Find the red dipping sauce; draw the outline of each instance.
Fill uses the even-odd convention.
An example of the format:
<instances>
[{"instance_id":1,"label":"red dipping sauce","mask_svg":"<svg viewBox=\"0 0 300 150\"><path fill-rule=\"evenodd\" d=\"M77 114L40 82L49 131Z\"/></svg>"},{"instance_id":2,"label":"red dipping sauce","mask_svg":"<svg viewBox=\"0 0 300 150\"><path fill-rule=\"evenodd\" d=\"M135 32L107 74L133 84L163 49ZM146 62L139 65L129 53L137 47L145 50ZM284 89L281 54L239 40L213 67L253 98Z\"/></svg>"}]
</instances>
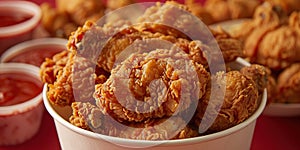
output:
<instances>
[{"instance_id":1,"label":"red dipping sauce","mask_svg":"<svg viewBox=\"0 0 300 150\"><path fill-rule=\"evenodd\" d=\"M51 58L56 54L68 49L67 48L66 46L68 42L68 40L67 39L57 38L38 38L40 39L35 39L26 41L18 44L10 48L4 53L2 54L1 58L1 62L8 62L21 63L30 64L35 66L40 67L43 62L44 62L46 58Z\"/></svg>"},{"instance_id":2,"label":"red dipping sauce","mask_svg":"<svg viewBox=\"0 0 300 150\"><path fill-rule=\"evenodd\" d=\"M33 38L33 35L36 28L39 24L41 17L41 11L40 7L36 4L32 2L26 1L18 1L4 0L0 0L0 55L6 50L12 46L16 44Z\"/></svg>"},{"instance_id":3,"label":"red dipping sauce","mask_svg":"<svg viewBox=\"0 0 300 150\"><path fill-rule=\"evenodd\" d=\"M42 83L35 78L37 77L34 77L28 74L16 72L6 72L0 74L0 106L7 106L22 103L35 97L42 92Z\"/></svg>"},{"instance_id":4,"label":"red dipping sauce","mask_svg":"<svg viewBox=\"0 0 300 150\"><path fill-rule=\"evenodd\" d=\"M6 9L8 10L3 9L1 10L0 11L0 27L5 27L14 25L19 24L28 20L32 18L33 16L34 15L24 13L12 12L10 11L12 10Z\"/></svg>"},{"instance_id":5,"label":"red dipping sauce","mask_svg":"<svg viewBox=\"0 0 300 150\"><path fill-rule=\"evenodd\" d=\"M13 145L20 144L32 138L39 130L44 110L42 99L42 88L43 84L39 77L39 68L35 66L27 64L19 63L0 63L0 146Z\"/></svg>"},{"instance_id":6,"label":"red dipping sauce","mask_svg":"<svg viewBox=\"0 0 300 150\"><path fill-rule=\"evenodd\" d=\"M18 54L5 61L8 62L14 62L30 64L34 65L39 67L45 60L45 58L51 58L56 54L66 49L61 46L58 46L51 45L47 46L36 46L27 48L23 50Z\"/></svg>"}]
</instances>

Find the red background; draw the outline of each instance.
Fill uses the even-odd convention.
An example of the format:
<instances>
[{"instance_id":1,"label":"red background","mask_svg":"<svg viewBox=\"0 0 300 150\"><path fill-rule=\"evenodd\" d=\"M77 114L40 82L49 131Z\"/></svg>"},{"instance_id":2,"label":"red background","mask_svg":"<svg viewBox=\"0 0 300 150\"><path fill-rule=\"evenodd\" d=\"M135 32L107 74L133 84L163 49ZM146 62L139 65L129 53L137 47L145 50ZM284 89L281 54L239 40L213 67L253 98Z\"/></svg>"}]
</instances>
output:
<instances>
[{"instance_id":1,"label":"red background","mask_svg":"<svg viewBox=\"0 0 300 150\"><path fill-rule=\"evenodd\" d=\"M276 117L260 116L257 121L256 127L251 147L251 150L300 150L300 117ZM38 149L45 150L61 150L60 146L52 117L45 111L41 127L40 132L31 139L23 144L15 146L11 146L1 147L0 145L0 150L34 150ZM49 2L54 5L54 0L30 0L40 5L43 2ZM139 0L142 1L154 1L152 0ZM202 2L205 0L199 0Z\"/></svg>"}]
</instances>

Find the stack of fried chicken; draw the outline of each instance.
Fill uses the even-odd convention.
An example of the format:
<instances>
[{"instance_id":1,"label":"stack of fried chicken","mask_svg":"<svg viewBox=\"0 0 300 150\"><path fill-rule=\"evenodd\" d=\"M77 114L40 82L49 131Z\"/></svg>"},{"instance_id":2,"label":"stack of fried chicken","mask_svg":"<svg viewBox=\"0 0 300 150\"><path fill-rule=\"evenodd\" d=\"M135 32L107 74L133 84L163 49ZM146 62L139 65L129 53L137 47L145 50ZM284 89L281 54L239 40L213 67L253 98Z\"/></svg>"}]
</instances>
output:
<instances>
[{"instance_id":1,"label":"stack of fried chicken","mask_svg":"<svg viewBox=\"0 0 300 150\"><path fill-rule=\"evenodd\" d=\"M209 25L212 24L220 22L225 21L243 18L251 18L253 15L257 7L258 7L265 2L281 7L285 13L289 14L295 11L299 11L300 9L300 4L298 0L206 0L203 4L199 2L196 1L198 0L185 0L185 4L189 7L192 13L202 19L203 22Z\"/></svg>"},{"instance_id":2,"label":"stack of fried chicken","mask_svg":"<svg viewBox=\"0 0 300 150\"><path fill-rule=\"evenodd\" d=\"M267 85L269 74L262 65L251 65L236 69L229 65L243 55L242 43L237 39L232 37L223 30L213 31L211 36L216 39L216 47L210 46L215 41L209 38L210 33L202 32L203 28L198 28L191 24L195 18L189 11L188 7L174 2L167 2L164 4L158 3L148 9L137 19L137 23L133 24L128 21L121 20L101 26L89 21L72 33L67 46L68 50L60 53L50 59L46 59L41 68L41 79L48 85L47 95L48 99L52 104L60 106L72 106L73 114L69 119L70 123L78 127L98 133L123 138L147 140L160 140L190 138L225 130L244 121L252 115L260 104L262 94ZM197 33L193 38L185 33L189 28ZM204 34L199 36L198 32ZM221 52L217 53L220 47Z\"/></svg>"},{"instance_id":3,"label":"stack of fried chicken","mask_svg":"<svg viewBox=\"0 0 300 150\"><path fill-rule=\"evenodd\" d=\"M299 103L300 101L299 97L300 87L300 69L299 65L300 61L300 11L286 11L285 8L269 3L265 3L256 9L255 13L252 19L243 23L239 29L235 31L234 36L239 38L243 41L245 56L252 63L257 63L263 65L271 70L272 74L271 79L272 81L268 93L273 96L268 98L274 102L287 103Z\"/></svg>"}]
</instances>

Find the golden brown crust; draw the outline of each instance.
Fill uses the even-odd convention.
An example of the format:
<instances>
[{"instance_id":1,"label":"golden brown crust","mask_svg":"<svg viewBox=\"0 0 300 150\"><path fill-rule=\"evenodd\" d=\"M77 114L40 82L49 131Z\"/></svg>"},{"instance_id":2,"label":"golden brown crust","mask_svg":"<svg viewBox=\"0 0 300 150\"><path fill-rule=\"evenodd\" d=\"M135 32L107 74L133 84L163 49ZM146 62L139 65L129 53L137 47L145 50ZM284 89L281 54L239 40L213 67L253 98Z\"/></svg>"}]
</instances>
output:
<instances>
[{"instance_id":1,"label":"golden brown crust","mask_svg":"<svg viewBox=\"0 0 300 150\"><path fill-rule=\"evenodd\" d=\"M211 79L217 83L214 88L218 89L218 93L211 93L212 87L208 86L207 92L205 96L199 101L195 122L197 125L201 124L209 127L206 133L216 132L224 130L236 125L242 122L254 113L258 105L258 92L256 87L254 81L241 74L239 71L231 71L226 73L222 72L218 73ZM214 116L217 118L213 121L211 126L209 126L209 123ZM221 92L225 92L225 96L223 97ZM214 106L207 107L212 104ZM208 111L207 115L204 113ZM219 106L220 110L218 111Z\"/></svg>"},{"instance_id":2,"label":"golden brown crust","mask_svg":"<svg viewBox=\"0 0 300 150\"><path fill-rule=\"evenodd\" d=\"M280 94L278 94L278 98L276 102L289 103L298 103L300 102L299 98L300 86L300 65L299 63L295 63L286 69L279 75L278 80L278 90Z\"/></svg>"},{"instance_id":3,"label":"golden brown crust","mask_svg":"<svg viewBox=\"0 0 300 150\"><path fill-rule=\"evenodd\" d=\"M51 35L49 36L63 37L67 37L72 31L76 29L76 25L70 24L70 21L67 15L58 13L55 8L53 8L50 4L46 3L43 3L41 6L42 16L41 21L42 27ZM68 25L67 29L64 28Z\"/></svg>"},{"instance_id":4,"label":"golden brown crust","mask_svg":"<svg viewBox=\"0 0 300 150\"><path fill-rule=\"evenodd\" d=\"M69 119L70 123L78 127L83 129L90 130L90 128L88 124L87 119L86 119L88 114L90 114L92 109L97 107L94 106L94 108L90 103L74 102L71 105L72 111L72 115ZM86 111L81 111L84 110Z\"/></svg>"},{"instance_id":5,"label":"golden brown crust","mask_svg":"<svg viewBox=\"0 0 300 150\"><path fill-rule=\"evenodd\" d=\"M226 62L230 62L235 61L237 57L244 57L243 52L243 43L238 39L232 36L228 33L222 29L220 28L216 30L212 30L212 33L216 40L218 44L223 55L224 61Z\"/></svg>"},{"instance_id":6,"label":"golden brown crust","mask_svg":"<svg viewBox=\"0 0 300 150\"><path fill-rule=\"evenodd\" d=\"M255 110L258 104L258 87L253 80L237 71L213 74L213 79L209 71L208 61L216 61L218 66L220 62L210 47L206 43L211 40L201 41L201 39L193 40L178 29L184 29L189 26L189 21L175 22L177 29L160 24L166 21L171 21L169 14L174 11L187 11L187 7L173 2L167 2L165 6L158 4L150 9L140 20L144 19L149 21L149 15L154 15L150 20L157 23L140 23L132 26L130 22L122 20L118 22L105 24L104 26L98 26L92 22L86 22L84 26L75 31L69 39L68 50L64 56L60 56L63 65L58 67L57 71L54 69L60 60L47 60L41 72L45 82L49 79L47 96L50 101L58 106L71 105L74 113L69 120L75 126L101 134L125 138L147 140L162 140L194 137L199 135L199 121L209 119L203 113L208 105L211 96L214 100L223 99L222 94L215 93L211 94L211 85L225 92L225 100L220 112L216 110L210 110L210 115L215 114L219 117L207 133L219 131L235 125L247 119ZM240 55L240 42L223 31L217 31L213 33L225 57L225 62L230 62ZM190 120L196 112L197 121ZM225 82L227 87L221 87Z\"/></svg>"},{"instance_id":7,"label":"golden brown crust","mask_svg":"<svg viewBox=\"0 0 300 150\"><path fill-rule=\"evenodd\" d=\"M94 22L88 21L81 27L78 27L76 31L72 32L70 36L69 37L67 45L68 50L69 50L74 53L76 53L77 49L77 46L76 45L80 43L83 39L85 32L86 32L92 28L95 24Z\"/></svg>"},{"instance_id":8,"label":"golden brown crust","mask_svg":"<svg viewBox=\"0 0 300 150\"><path fill-rule=\"evenodd\" d=\"M139 123L123 124L116 122L108 116L104 115L98 107L89 103L75 102L72 105L73 113L69 120L74 125L81 128L98 133L118 137L131 139L146 140L164 140L173 139L188 138L198 136L198 131L186 125L185 121L179 117L173 117L168 119L164 118L150 121L143 123Z\"/></svg>"},{"instance_id":9,"label":"golden brown crust","mask_svg":"<svg viewBox=\"0 0 300 150\"><path fill-rule=\"evenodd\" d=\"M201 98L205 91L205 88L209 75L201 64L193 64L183 52L175 52L171 50L156 50L149 53L139 54L133 54L121 64L111 71L111 75L105 83L96 87L95 97L97 101L98 106L103 109L119 121L133 121L138 122L146 120L150 118L159 118L171 116L176 113L186 110L195 99ZM179 107L180 102L183 106ZM137 108L133 106L141 106ZM149 112L145 110L152 110ZM150 95L155 93L155 95Z\"/></svg>"},{"instance_id":10,"label":"golden brown crust","mask_svg":"<svg viewBox=\"0 0 300 150\"><path fill-rule=\"evenodd\" d=\"M133 3L133 0L109 0L107 5L101 0L56 0L55 6L52 7L49 3L44 3L41 5L42 13L42 25L45 29L50 35L50 36L68 38L74 30L75 31L78 27L85 25L83 24L87 21L91 21L95 22L105 15L105 11L109 11L110 10L119 8Z\"/></svg>"},{"instance_id":11,"label":"golden brown crust","mask_svg":"<svg viewBox=\"0 0 300 150\"><path fill-rule=\"evenodd\" d=\"M262 66L257 64L252 64L252 65L247 67L243 67L240 71L242 74L251 79L255 82L255 86L256 85L259 92L260 93L262 94L264 89L267 87L268 77L268 72L265 67Z\"/></svg>"},{"instance_id":12,"label":"golden brown crust","mask_svg":"<svg viewBox=\"0 0 300 150\"><path fill-rule=\"evenodd\" d=\"M210 24L228 20L235 19L244 18L248 18L252 17L256 7L260 4L260 0L206 0L204 4L203 5L194 1L195 0L186 0L185 2L186 4L192 12L194 14L204 21L205 23Z\"/></svg>"},{"instance_id":13,"label":"golden brown crust","mask_svg":"<svg viewBox=\"0 0 300 150\"><path fill-rule=\"evenodd\" d=\"M299 31L300 13L298 12L292 12L289 16L282 10L280 6L269 3L265 3L256 9L254 17L249 21L243 24L237 34L244 42L244 48L245 56L248 57L251 62L263 65L270 69L272 73L268 73L270 74L267 88L269 93L268 102L273 101L282 101L287 102L288 98L281 97L287 93L293 93L293 87L289 84L291 92L286 89L290 89L288 88L282 88L282 85L278 85L279 87L275 87L277 86L278 74L285 71L288 67L300 61L300 46L299 42L295 42L300 40L300 29Z\"/></svg>"},{"instance_id":14,"label":"golden brown crust","mask_svg":"<svg viewBox=\"0 0 300 150\"><path fill-rule=\"evenodd\" d=\"M257 61L258 63L263 64L273 69L278 70L283 69L287 67L296 62L300 62L300 46L299 42L295 42L300 40L300 30L299 26L300 18L300 13L299 13L294 12L290 17L289 15L289 24L283 25L275 30L270 32L264 36L264 38L261 42L258 48L259 50L257 56L258 56Z\"/></svg>"},{"instance_id":15,"label":"golden brown crust","mask_svg":"<svg viewBox=\"0 0 300 150\"><path fill-rule=\"evenodd\" d=\"M69 51L63 51L62 52L55 54L52 59L46 58L44 62L41 64L40 68L40 75L42 82L50 84L52 84L55 82L58 72L64 68L68 60Z\"/></svg>"},{"instance_id":16,"label":"golden brown crust","mask_svg":"<svg viewBox=\"0 0 300 150\"><path fill-rule=\"evenodd\" d=\"M214 23L215 21L212 16L210 12L208 12L202 4L194 2L196 1L194 0L185 0L185 4L191 12L194 15L201 19L204 23L208 25Z\"/></svg>"},{"instance_id":17,"label":"golden brown crust","mask_svg":"<svg viewBox=\"0 0 300 150\"><path fill-rule=\"evenodd\" d=\"M275 95L277 94L276 87L276 82L274 77L272 76L271 71L270 69L261 65L255 64L250 65L252 66L247 67L243 67L240 71L242 74L251 79L255 82L260 96L262 96L265 88L267 91L268 95ZM275 101L275 96L273 97L269 96L267 100L267 104L269 104L274 101ZM259 97L259 99L262 99L262 97Z\"/></svg>"},{"instance_id":18,"label":"golden brown crust","mask_svg":"<svg viewBox=\"0 0 300 150\"><path fill-rule=\"evenodd\" d=\"M299 27L297 23L300 17L299 17L298 13L294 13L289 17L279 8L268 3L265 3L256 9L255 14L252 20L248 21L241 26L240 31L238 31L236 35L240 37L244 42L244 48L246 57L250 58L251 62L261 64L266 66L274 70L281 70L289 66L293 63L299 61L300 51L299 53L300 45L294 41L298 41L300 36Z\"/></svg>"},{"instance_id":19,"label":"golden brown crust","mask_svg":"<svg viewBox=\"0 0 300 150\"><path fill-rule=\"evenodd\" d=\"M48 83L48 90L47 94L49 101L54 104L62 106L71 105L72 102L77 101L93 101L92 95L94 88L95 81L102 83L106 80L105 73L96 75L95 72L95 65L86 59L82 57L77 56L70 52L62 52L62 53L55 55L52 60L48 59L42 64L41 71L41 78Z\"/></svg>"}]
</instances>

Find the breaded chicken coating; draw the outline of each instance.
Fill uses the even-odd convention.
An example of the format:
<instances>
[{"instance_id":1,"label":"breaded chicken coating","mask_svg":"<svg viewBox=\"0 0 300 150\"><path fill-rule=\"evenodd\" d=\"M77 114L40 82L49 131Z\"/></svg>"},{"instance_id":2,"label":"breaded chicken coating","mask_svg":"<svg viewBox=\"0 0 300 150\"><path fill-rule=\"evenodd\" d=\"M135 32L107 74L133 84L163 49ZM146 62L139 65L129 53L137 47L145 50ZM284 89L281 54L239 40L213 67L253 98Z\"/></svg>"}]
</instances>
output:
<instances>
[{"instance_id":1,"label":"breaded chicken coating","mask_svg":"<svg viewBox=\"0 0 300 150\"><path fill-rule=\"evenodd\" d=\"M258 105L258 91L254 81L248 78L244 75L238 71L231 71L226 73L222 72L217 73L212 79L216 84L208 86L207 91L205 95L199 102L195 120L195 122L199 127L199 125L203 126L199 132L208 133L212 133L224 130L236 125L242 122L252 115L255 111ZM222 95L222 92L225 92L225 95ZM214 93L212 93L212 89L214 89ZM205 130L207 127L207 131ZM212 105L209 107L207 106Z\"/></svg>"},{"instance_id":2,"label":"breaded chicken coating","mask_svg":"<svg viewBox=\"0 0 300 150\"><path fill-rule=\"evenodd\" d=\"M278 93L278 98L276 102L289 103L298 103L300 102L299 98L300 88L300 63L295 63L286 69L281 73L280 74L278 78L278 90L277 88L279 95Z\"/></svg>"},{"instance_id":3,"label":"breaded chicken coating","mask_svg":"<svg viewBox=\"0 0 300 150\"><path fill-rule=\"evenodd\" d=\"M180 50L156 50L149 53L137 54L133 54L119 65L113 69L109 78L104 84L98 85L97 84L95 96L98 106L113 117L120 121L132 121L139 122L147 120L150 118L157 118L168 117L188 109L192 103L197 102L199 98L201 98L205 92L205 88L209 74L201 64L194 64L185 53Z\"/></svg>"}]
</instances>

